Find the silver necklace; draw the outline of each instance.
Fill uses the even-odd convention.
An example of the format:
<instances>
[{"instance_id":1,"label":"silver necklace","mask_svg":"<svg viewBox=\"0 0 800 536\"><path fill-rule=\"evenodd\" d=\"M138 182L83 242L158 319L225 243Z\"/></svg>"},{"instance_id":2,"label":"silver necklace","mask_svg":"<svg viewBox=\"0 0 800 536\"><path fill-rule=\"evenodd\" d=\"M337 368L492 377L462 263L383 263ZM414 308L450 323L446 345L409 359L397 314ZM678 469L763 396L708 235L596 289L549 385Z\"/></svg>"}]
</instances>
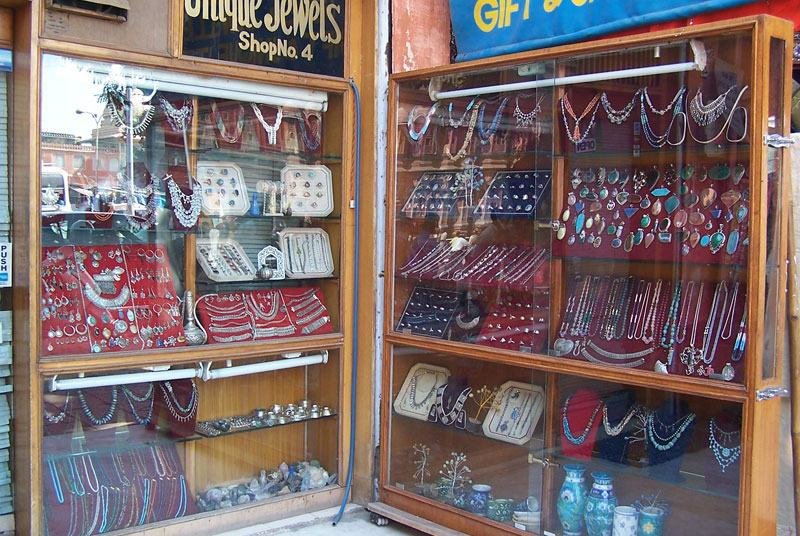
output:
<instances>
[{"instance_id":1,"label":"silver necklace","mask_svg":"<svg viewBox=\"0 0 800 536\"><path fill-rule=\"evenodd\" d=\"M523 112L519 106L519 96L517 96L515 100L515 108L512 114L516 121L517 126L524 127L532 126L538 114L541 110L541 103L544 97L541 97L537 102L534 108L528 112Z\"/></svg>"},{"instance_id":2,"label":"silver necklace","mask_svg":"<svg viewBox=\"0 0 800 536\"><path fill-rule=\"evenodd\" d=\"M601 103L610 121L615 124L621 124L628 119L636 104L637 98L643 90L639 88L634 94L631 100L623 109L619 110L613 108L609 100L607 93L603 92L601 96Z\"/></svg>"},{"instance_id":3,"label":"silver necklace","mask_svg":"<svg viewBox=\"0 0 800 536\"><path fill-rule=\"evenodd\" d=\"M191 122L193 115L193 106L192 101L184 100L184 104L179 110L174 106L165 98L161 95L158 95L159 104L167 119L167 121L173 131L179 132L185 130Z\"/></svg>"},{"instance_id":4,"label":"silver necklace","mask_svg":"<svg viewBox=\"0 0 800 536\"><path fill-rule=\"evenodd\" d=\"M699 318L699 314L703 297L704 282L701 282L698 293L692 330L692 333L689 345L682 350L680 357L681 361L686 367L686 375L693 375L696 366L701 360L703 352L702 348L697 348L695 345Z\"/></svg>"},{"instance_id":5,"label":"silver necklace","mask_svg":"<svg viewBox=\"0 0 800 536\"><path fill-rule=\"evenodd\" d=\"M264 129L268 137L268 143L272 145L276 144L277 138L276 140L277 133L282 122L283 112L282 106L278 106L275 121L273 125L269 125L263 117L262 113L257 104L251 102L251 106L257 119Z\"/></svg>"},{"instance_id":6,"label":"silver necklace","mask_svg":"<svg viewBox=\"0 0 800 536\"><path fill-rule=\"evenodd\" d=\"M92 304L99 308L108 309L113 309L121 307L127 303L131 295L130 290L125 284L121 289L118 295L113 298L102 298L90 283L86 283L84 287L84 295Z\"/></svg>"},{"instance_id":7,"label":"silver necklace","mask_svg":"<svg viewBox=\"0 0 800 536\"><path fill-rule=\"evenodd\" d=\"M193 227L196 223L202 207L202 193L201 189L192 188L192 194L188 195L183 193L180 188L175 182L172 175L168 175L163 179L166 181L170 196L173 212L181 225L188 228ZM190 182L194 182L194 178L190 176Z\"/></svg>"},{"instance_id":8,"label":"silver necklace","mask_svg":"<svg viewBox=\"0 0 800 536\"><path fill-rule=\"evenodd\" d=\"M425 406L437 390L436 384L436 380L438 376L436 372L425 371L421 373L416 373L411 379L409 391L409 403L413 409L419 409ZM433 375L433 381L430 388L422 401L418 401L416 397L417 393L417 388L419 384L419 378L430 375Z\"/></svg>"},{"instance_id":9,"label":"silver necklace","mask_svg":"<svg viewBox=\"0 0 800 536\"><path fill-rule=\"evenodd\" d=\"M735 463L741 453L741 439L736 447L729 446L725 446L717 439L715 431L720 434L725 442L730 445L735 437L740 435L741 431L725 432L717 426L715 421L716 416L709 421L709 445L723 473L725 472L726 468Z\"/></svg>"},{"instance_id":10,"label":"silver necklace","mask_svg":"<svg viewBox=\"0 0 800 536\"><path fill-rule=\"evenodd\" d=\"M689 105L690 112L695 122L700 126L707 126L715 121L724 114L727 109L727 96L733 90L734 86L732 86L707 104L703 102L702 90L698 89L694 97L690 100Z\"/></svg>"}]
</instances>

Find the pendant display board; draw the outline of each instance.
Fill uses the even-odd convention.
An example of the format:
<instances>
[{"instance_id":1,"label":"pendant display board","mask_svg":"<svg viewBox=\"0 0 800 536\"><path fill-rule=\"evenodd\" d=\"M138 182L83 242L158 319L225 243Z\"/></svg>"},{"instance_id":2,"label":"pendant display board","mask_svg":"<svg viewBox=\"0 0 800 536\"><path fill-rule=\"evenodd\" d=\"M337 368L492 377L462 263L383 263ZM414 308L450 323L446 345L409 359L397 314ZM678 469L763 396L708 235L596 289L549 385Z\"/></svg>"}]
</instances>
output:
<instances>
[{"instance_id":1,"label":"pendant display board","mask_svg":"<svg viewBox=\"0 0 800 536\"><path fill-rule=\"evenodd\" d=\"M545 395L543 387L513 381L509 381L501 385L492 407L487 414L482 426L483 433L487 436L507 442L520 445L527 443L535 430L544 409L544 399Z\"/></svg>"}]
</instances>

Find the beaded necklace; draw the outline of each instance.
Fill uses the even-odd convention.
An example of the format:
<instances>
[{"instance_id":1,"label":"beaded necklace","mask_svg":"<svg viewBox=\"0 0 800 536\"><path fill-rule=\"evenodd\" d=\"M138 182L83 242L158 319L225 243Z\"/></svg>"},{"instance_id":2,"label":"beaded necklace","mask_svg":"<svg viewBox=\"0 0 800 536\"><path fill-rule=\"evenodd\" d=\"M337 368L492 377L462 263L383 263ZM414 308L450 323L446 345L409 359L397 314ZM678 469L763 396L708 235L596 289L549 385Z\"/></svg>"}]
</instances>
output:
<instances>
[{"instance_id":1,"label":"beaded necklace","mask_svg":"<svg viewBox=\"0 0 800 536\"><path fill-rule=\"evenodd\" d=\"M609 100L606 92L602 92L600 100L609 120L615 124L621 124L628 119L637 102L637 98L644 89L640 88L634 94L631 99L622 110L617 110L613 108Z\"/></svg>"},{"instance_id":2,"label":"beaded necklace","mask_svg":"<svg viewBox=\"0 0 800 536\"><path fill-rule=\"evenodd\" d=\"M663 284L663 279L658 279L654 287L653 294L653 300L646 315L642 332L641 340L646 344L650 344L654 342L656 329L655 330L657 312Z\"/></svg>"},{"instance_id":3,"label":"beaded necklace","mask_svg":"<svg viewBox=\"0 0 800 536\"><path fill-rule=\"evenodd\" d=\"M174 418L180 422L186 422L190 420L197 410L198 398L198 393L194 381L190 379L191 387L191 393L189 401L185 407L180 404L175 395L171 382L167 381L163 381L160 386L164 396L168 410Z\"/></svg>"},{"instance_id":4,"label":"beaded necklace","mask_svg":"<svg viewBox=\"0 0 800 536\"><path fill-rule=\"evenodd\" d=\"M731 357L734 362L738 362L743 356L745 348L746 338L746 324L747 312L746 309L743 313L738 332Z\"/></svg>"},{"instance_id":5,"label":"beaded necklace","mask_svg":"<svg viewBox=\"0 0 800 536\"><path fill-rule=\"evenodd\" d=\"M647 419L647 427L648 437L652 445L657 449L663 452L672 449L684 433L687 427L693 423L696 417L694 413L689 413L674 423L669 425L662 423L659 419L655 411L650 413ZM655 427L656 422L661 429L676 430L666 437L659 435Z\"/></svg>"},{"instance_id":6,"label":"beaded necklace","mask_svg":"<svg viewBox=\"0 0 800 536\"><path fill-rule=\"evenodd\" d=\"M617 425L611 425L608 418L607 407L605 404L603 407L602 421L606 434L611 437L619 436L633 417L637 416L640 412L641 407L637 404L633 404Z\"/></svg>"},{"instance_id":7,"label":"beaded necklace","mask_svg":"<svg viewBox=\"0 0 800 536\"><path fill-rule=\"evenodd\" d=\"M612 334L614 340L621 340L626 331L626 325L628 318L628 313L633 292L634 286L636 286L636 277L632 276L629 276L621 303L621 305L624 301L624 308L620 309L620 307L617 308L617 314L614 327ZM619 331L620 319L622 329Z\"/></svg>"},{"instance_id":8,"label":"beaded necklace","mask_svg":"<svg viewBox=\"0 0 800 536\"><path fill-rule=\"evenodd\" d=\"M71 394L69 390L65 397L64 407L57 415L53 415L48 412L46 408L47 403L43 403L43 411L45 418L48 422L53 424L57 424L61 422L65 419L70 402Z\"/></svg>"},{"instance_id":9,"label":"beaded necklace","mask_svg":"<svg viewBox=\"0 0 800 536\"><path fill-rule=\"evenodd\" d=\"M245 111L242 105L237 102L237 114L236 129L232 134L228 134L227 128L221 115L217 113L216 103L213 99L211 102L211 114L218 131L222 139L229 144L234 144L240 141L244 128L245 117L244 119Z\"/></svg>"},{"instance_id":10,"label":"beaded necklace","mask_svg":"<svg viewBox=\"0 0 800 536\"><path fill-rule=\"evenodd\" d=\"M437 372L428 371L424 371L420 374L415 374L411 379L409 391L409 403L413 409L419 409L425 406L437 390L436 385L436 380L438 376ZM418 378L429 375L433 375L433 381L431 387L428 391L423 400L419 401L416 398L418 383Z\"/></svg>"},{"instance_id":11,"label":"beaded necklace","mask_svg":"<svg viewBox=\"0 0 800 536\"><path fill-rule=\"evenodd\" d=\"M78 389L77 391L80 404L83 411L86 416L93 425L98 426L108 424L111 420L116 410L118 392L116 386L112 386L111 393L111 402L107 413L102 418L97 418L91 411L82 390Z\"/></svg>"},{"instance_id":12,"label":"beaded necklace","mask_svg":"<svg viewBox=\"0 0 800 536\"><path fill-rule=\"evenodd\" d=\"M686 91L686 87L682 87L678 92L673 110L673 115L663 135L656 134L651 125L644 104L645 97L643 92L640 96L641 103L640 110L642 129L646 139L651 146L655 148L663 147L667 143L676 118L681 115L686 115L682 111L683 96ZM686 125L684 121L684 132L681 140L673 145L680 145L685 137L685 131Z\"/></svg>"},{"instance_id":13,"label":"beaded necklace","mask_svg":"<svg viewBox=\"0 0 800 536\"><path fill-rule=\"evenodd\" d=\"M739 438L739 444L734 447L731 444L736 437L741 435L740 431L725 432L716 425L716 416L709 421L709 445L723 473L725 472L726 468L735 463L741 453L741 441ZM728 446L724 446L717 438L717 433L721 436L723 440Z\"/></svg>"},{"instance_id":14,"label":"beaded necklace","mask_svg":"<svg viewBox=\"0 0 800 536\"><path fill-rule=\"evenodd\" d=\"M457 120L453 120L452 114L453 106L452 102L449 103L448 108L448 123L450 127L455 128L460 128L464 123L466 119L468 113L472 108L476 101L475 99L472 99L467 106L464 112L461 117Z\"/></svg>"},{"instance_id":15,"label":"beaded necklace","mask_svg":"<svg viewBox=\"0 0 800 536\"><path fill-rule=\"evenodd\" d=\"M163 178L166 182L169 193L173 211L180 224L184 227L193 227L199 216L202 206L202 190L199 188L192 188L192 193L188 195L183 193L170 174ZM195 178L190 176L193 183Z\"/></svg>"},{"instance_id":16,"label":"beaded necklace","mask_svg":"<svg viewBox=\"0 0 800 536\"><path fill-rule=\"evenodd\" d=\"M147 425L150 423L152 415L155 397L153 395L154 389L152 381L149 385L147 393L142 397L137 396L132 390L125 386L121 386L124 395L127 401L136 422L141 425ZM146 414L143 418L139 415L134 405L133 401L140 402L150 402Z\"/></svg>"},{"instance_id":17,"label":"beaded necklace","mask_svg":"<svg viewBox=\"0 0 800 536\"><path fill-rule=\"evenodd\" d=\"M281 124L283 116L283 107L278 105L274 125L269 125L264 118L260 108L257 104L251 102L251 106L258 121L266 132L269 144L274 145L277 140L277 133Z\"/></svg>"},{"instance_id":18,"label":"beaded necklace","mask_svg":"<svg viewBox=\"0 0 800 536\"><path fill-rule=\"evenodd\" d=\"M576 438L571 431L567 415L569 403L574 395L570 395L566 400L562 410L562 423L564 434L570 443L577 445L580 445L584 443L590 432L593 424L598 413L604 405L602 401L598 403L582 433Z\"/></svg>"},{"instance_id":19,"label":"beaded necklace","mask_svg":"<svg viewBox=\"0 0 800 536\"><path fill-rule=\"evenodd\" d=\"M528 112L524 112L520 109L519 102L519 95L515 99L515 108L512 114L516 121L516 125L519 127L525 127L532 126L538 114L541 110L541 103L545 97L541 97L537 102L534 108Z\"/></svg>"},{"instance_id":20,"label":"beaded necklace","mask_svg":"<svg viewBox=\"0 0 800 536\"><path fill-rule=\"evenodd\" d=\"M681 295L682 287L682 282L678 281L675 286L666 319L663 325L662 333L660 343L661 348L672 349L675 342L675 335L678 318ZM670 357L672 354L672 350L670 350ZM671 358L667 361L672 361Z\"/></svg>"},{"instance_id":21,"label":"beaded necklace","mask_svg":"<svg viewBox=\"0 0 800 536\"><path fill-rule=\"evenodd\" d=\"M484 129L484 115L487 104L486 102L482 103L479 110L478 125L479 138L482 145L487 145L490 141L491 137L497 132L499 125L500 119L507 104L509 99L506 97L501 102L490 124L488 129Z\"/></svg>"},{"instance_id":22,"label":"beaded necklace","mask_svg":"<svg viewBox=\"0 0 800 536\"><path fill-rule=\"evenodd\" d=\"M306 147L310 151L315 151L319 146L321 142L320 129L320 123L321 119L319 115L313 112L301 111L297 121L299 125L302 138ZM313 135L313 139L309 137L306 127L307 123ZM313 124L308 121L311 116L316 117L317 122Z\"/></svg>"},{"instance_id":23,"label":"beaded necklace","mask_svg":"<svg viewBox=\"0 0 800 536\"><path fill-rule=\"evenodd\" d=\"M578 118L575 114L565 92L560 100L562 115L568 139L574 143L580 143L585 140L588 136L594 124L597 112L600 106L600 100L601 94L599 93L594 96L587 105L582 114ZM580 128L580 122L591 112L591 119L585 131L581 135ZM575 121L575 125L572 130L568 127L567 114Z\"/></svg>"},{"instance_id":24,"label":"beaded necklace","mask_svg":"<svg viewBox=\"0 0 800 536\"><path fill-rule=\"evenodd\" d=\"M443 153L452 161L459 160L465 156L472 138L474 131L480 106L473 106L468 127L463 144L459 150L455 155L452 155L449 143L445 146Z\"/></svg>"}]
</instances>

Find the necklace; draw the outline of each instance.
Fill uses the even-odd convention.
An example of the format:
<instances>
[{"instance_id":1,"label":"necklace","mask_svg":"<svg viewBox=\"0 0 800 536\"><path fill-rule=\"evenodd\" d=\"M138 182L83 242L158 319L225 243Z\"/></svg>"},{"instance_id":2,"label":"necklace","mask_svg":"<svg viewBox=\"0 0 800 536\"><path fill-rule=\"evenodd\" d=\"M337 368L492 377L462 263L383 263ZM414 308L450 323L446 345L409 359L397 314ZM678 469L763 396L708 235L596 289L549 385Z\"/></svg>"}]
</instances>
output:
<instances>
[{"instance_id":1,"label":"necklace","mask_svg":"<svg viewBox=\"0 0 800 536\"><path fill-rule=\"evenodd\" d=\"M453 120L452 114L453 106L453 102L449 103L448 108L448 123L450 127L455 128L460 128L464 123L466 119L467 114L475 103L475 99L472 99L467 106L464 112L461 117L457 120Z\"/></svg>"},{"instance_id":2,"label":"necklace","mask_svg":"<svg viewBox=\"0 0 800 536\"><path fill-rule=\"evenodd\" d=\"M677 323L678 327L677 332L676 342L680 344L684 342L688 325L688 311L693 297L695 284L694 279L687 282L686 287L689 291L688 296L683 302L679 319ZM687 293L683 292L684 296Z\"/></svg>"},{"instance_id":3,"label":"necklace","mask_svg":"<svg viewBox=\"0 0 800 536\"><path fill-rule=\"evenodd\" d=\"M274 145L277 140L277 133L281 125L283 114L283 107L278 105L274 125L269 125L263 117L261 110L257 104L251 102L251 106L257 119L267 134L269 144Z\"/></svg>"},{"instance_id":4,"label":"necklace","mask_svg":"<svg viewBox=\"0 0 800 536\"><path fill-rule=\"evenodd\" d=\"M738 362L742 357L744 353L746 340L746 321L747 313L746 308L743 313L734 347L731 358L734 362Z\"/></svg>"},{"instance_id":5,"label":"necklace","mask_svg":"<svg viewBox=\"0 0 800 536\"><path fill-rule=\"evenodd\" d=\"M720 337L724 340L728 340L732 335L733 320L736 302L740 285L740 282L734 282L732 296L730 300L730 305L727 312L722 311L725 315L725 321L721 327L722 332Z\"/></svg>"},{"instance_id":6,"label":"necklace","mask_svg":"<svg viewBox=\"0 0 800 536\"><path fill-rule=\"evenodd\" d=\"M473 135L480 106L472 106L472 112L464 141L458 152L454 155L451 154L450 146L449 142L445 147L443 152L451 161L459 160L465 156Z\"/></svg>"},{"instance_id":7,"label":"necklace","mask_svg":"<svg viewBox=\"0 0 800 536\"><path fill-rule=\"evenodd\" d=\"M739 108L739 103L744 94L750 86L744 85L738 94L725 121L719 131L707 140L701 140L696 137L690 127L688 129L690 136L697 142L701 144L707 144L711 143L719 137L724 132L726 132L726 139L733 143L741 142L746 137L747 131L747 110L743 107L744 115L744 129L740 138L736 139L730 139L729 132L731 121L735 111ZM691 112L692 105L690 102L689 108ZM700 118L703 122L703 117L701 114ZM697 118L695 118L695 122L697 122ZM700 125L704 126L708 125Z\"/></svg>"},{"instance_id":8,"label":"necklace","mask_svg":"<svg viewBox=\"0 0 800 536\"><path fill-rule=\"evenodd\" d=\"M244 124L244 109L241 104L237 104L237 113L236 130L231 134L229 134L223 120L222 116L218 114L215 100L211 100L211 114L218 131L222 139L229 144L234 144L240 141L243 132Z\"/></svg>"},{"instance_id":9,"label":"necklace","mask_svg":"<svg viewBox=\"0 0 800 536\"><path fill-rule=\"evenodd\" d=\"M640 413L640 406L637 404L633 404L632 406L618 424L612 425L609 423L607 411L607 405L603 405L603 412L602 421L606 434L611 437L615 437L620 435L631 419Z\"/></svg>"},{"instance_id":10,"label":"necklace","mask_svg":"<svg viewBox=\"0 0 800 536\"><path fill-rule=\"evenodd\" d=\"M444 402L444 394L448 385L446 383L437 389L436 396L436 412L441 423L446 426L451 425L457 421L470 392L471 392L471 388L467 387L459 394L450 410L445 413Z\"/></svg>"},{"instance_id":11,"label":"necklace","mask_svg":"<svg viewBox=\"0 0 800 536\"><path fill-rule=\"evenodd\" d=\"M71 396L71 392L68 390L65 399L63 408L57 415L53 415L48 412L46 408L46 404L43 404L43 412L45 417L48 422L53 424L57 424L61 422L65 419L69 405Z\"/></svg>"},{"instance_id":12,"label":"necklace","mask_svg":"<svg viewBox=\"0 0 800 536\"><path fill-rule=\"evenodd\" d=\"M721 326L724 319L724 313L728 299L727 283L721 280L716 287L708 320L704 329L703 346L703 353L702 358L704 363L709 364L713 361L720 335ZM720 321L716 330L714 330L714 324L716 320L717 314L720 314ZM712 333L716 335L712 348L710 348L711 338ZM724 300L720 308L720 300L724 294Z\"/></svg>"},{"instance_id":13,"label":"necklace","mask_svg":"<svg viewBox=\"0 0 800 536\"><path fill-rule=\"evenodd\" d=\"M527 127L532 126L537 116L541 111L541 103L545 97L541 97L537 102L534 108L528 112L524 112L520 109L519 102L519 95L515 99L515 108L512 114L516 121L516 125L519 127Z\"/></svg>"},{"instance_id":14,"label":"necklace","mask_svg":"<svg viewBox=\"0 0 800 536\"><path fill-rule=\"evenodd\" d=\"M193 115L193 103L189 100L184 100L183 106L179 109L172 105L166 98L159 94L158 97L159 104L167 119L169 125L173 131L180 132L185 130L191 122Z\"/></svg>"},{"instance_id":15,"label":"necklace","mask_svg":"<svg viewBox=\"0 0 800 536\"><path fill-rule=\"evenodd\" d=\"M97 418L91 411L82 390L78 388L77 392L80 404L83 411L86 416L93 425L98 426L108 424L111 420L116 410L118 392L116 386L113 386L111 392L111 402L107 412L102 418Z\"/></svg>"},{"instance_id":16,"label":"necklace","mask_svg":"<svg viewBox=\"0 0 800 536\"><path fill-rule=\"evenodd\" d=\"M636 104L637 98L643 90L641 88L636 91L631 99L622 110L617 110L612 107L606 92L602 92L600 100L609 120L615 124L621 124L628 119L632 111Z\"/></svg>"},{"instance_id":17,"label":"necklace","mask_svg":"<svg viewBox=\"0 0 800 536\"><path fill-rule=\"evenodd\" d=\"M626 362L606 362L601 360L589 353L585 347L580 350L580 354L589 361L598 364L622 367L636 368L644 364L645 360L641 358L634 361ZM654 350L650 348L646 352L650 353ZM614 358L618 360L622 358Z\"/></svg>"},{"instance_id":18,"label":"necklace","mask_svg":"<svg viewBox=\"0 0 800 536\"><path fill-rule=\"evenodd\" d=\"M428 402L437 390L436 383L438 376L436 372L424 371L424 372L415 374L411 379L409 391L409 403L413 409L418 409L423 408ZM422 401L418 401L416 396L419 383L419 379L432 374L433 380L430 389L423 388L422 391L427 393Z\"/></svg>"},{"instance_id":19,"label":"necklace","mask_svg":"<svg viewBox=\"0 0 800 536\"><path fill-rule=\"evenodd\" d=\"M640 112L642 127L645 137L650 145L655 148L663 147L668 141L669 135L678 116L685 115L682 111L683 103L683 97L686 91L686 87L681 87L672 102L663 112L654 109L655 113L666 113L670 107L673 109L673 115L663 135L656 134L651 125L645 107L645 92L640 94L641 105ZM685 131L686 125L684 120L684 132L679 141L675 143L671 143L671 145L680 145L685 137ZM649 108L653 109L652 103Z\"/></svg>"},{"instance_id":20,"label":"necklace","mask_svg":"<svg viewBox=\"0 0 800 536\"><path fill-rule=\"evenodd\" d=\"M160 385L165 401L169 411L174 418L180 422L188 422L196 413L198 402L198 393L194 381L190 379L191 385L191 393L189 401L185 407L181 405L176 396L170 381L163 381Z\"/></svg>"},{"instance_id":21,"label":"necklace","mask_svg":"<svg viewBox=\"0 0 800 536\"><path fill-rule=\"evenodd\" d=\"M630 314L630 318L628 322L627 333L626 338L630 340L635 339L636 324L638 321L643 304L645 281L644 279L640 279L637 285L633 308Z\"/></svg>"},{"instance_id":22,"label":"necklace","mask_svg":"<svg viewBox=\"0 0 800 536\"><path fill-rule=\"evenodd\" d=\"M499 122L505 108L509 99L506 97L501 102L488 129L484 129L483 125L484 123L484 115L487 104L486 102L482 103L479 110L478 127L480 141L482 145L486 145L489 143L490 139L496 132L499 126Z\"/></svg>"},{"instance_id":23,"label":"necklace","mask_svg":"<svg viewBox=\"0 0 800 536\"><path fill-rule=\"evenodd\" d=\"M136 136L140 135L147 130L154 115L155 111L155 106L144 103L148 100L143 98L142 91L135 87L131 92L131 96L142 97L142 102L138 107L119 91L107 87L102 98L105 98L107 105L111 112L112 119L117 126L125 129L124 135L127 136L128 132ZM131 123L129 126L123 114L130 111Z\"/></svg>"},{"instance_id":24,"label":"necklace","mask_svg":"<svg viewBox=\"0 0 800 536\"><path fill-rule=\"evenodd\" d=\"M670 425L661 423L655 411L650 413L647 419L647 434L650 441L655 448L661 451L667 451L674 447L685 431L687 427L693 423L696 417L694 413L690 413L674 423ZM655 427L656 421L659 427L668 430L676 430L665 438L659 435Z\"/></svg>"},{"instance_id":25,"label":"necklace","mask_svg":"<svg viewBox=\"0 0 800 536\"><path fill-rule=\"evenodd\" d=\"M436 102L429 108L427 112L421 112L424 108L422 106L418 105L413 106L409 113L407 121L407 125L409 133L409 137L414 141L418 141L426 132L432 119L438 108L439 102ZM423 117L424 121L420 130L416 130L416 122Z\"/></svg>"},{"instance_id":26,"label":"necklace","mask_svg":"<svg viewBox=\"0 0 800 536\"><path fill-rule=\"evenodd\" d=\"M663 325L660 343L661 347L669 350L669 357L668 362L671 362L671 358L675 341L676 325L677 327L682 285L682 281L677 281L670 304L667 316Z\"/></svg>"},{"instance_id":27,"label":"necklace","mask_svg":"<svg viewBox=\"0 0 800 536\"><path fill-rule=\"evenodd\" d=\"M192 194L188 195L183 193L180 188L175 182L172 175L168 175L163 179L166 181L170 196L173 212L181 225L188 228L193 227L196 223L202 207L202 189L198 189L192 188ZM190 181L192 184L195 180L190 174Z\"/></svg>"},{"instance_id":28,"label":"necklace","mask_svg":"<svg viewBox=\"0 0 800 536\"><path fill-rule=\"evenodd\" d=\"M562 116L568 138L574 143L579 143L585 140L588 136L594 124L597 111L600 106L600 100L601 94L597 94L590 100L580 117L576 116L566 94L560 99ZM591 119L586 129L582 135L580 131L580 123L591 111ZM575 122L574 129L570 129L567 119L567 113Z\"/></svg>"},{"instance_id":29,"label":"necklace","mask_svg":"<svg viewBox=\"0 0 800 536\"><path fill-rule=\"evenodd\" d=\"M679 102L679 98L683 95L686 90L684 87L678 90L670 103L663 109L658 109L653 105L649 95L646 85L642 90L645 101L652 112L658 115L664 115L671 109ZM677 106L680 108L680 105Z\"/></svg>"},{"instance_id":30,"label":"necklace","mask_svg":"<svg viewBox=\"0 0 800 536\"><path fill-rule=\"evenodd\" d=\"M656 317L663 283L663 279L658 279L654 287L653 294L653 300L649 309L645 316L641 339L646 344L650 344L654 342L655 338L655 333Z\"/></svg>"},{"instance_id":31,"label":"necklace","mask_svg":"<svg viewBox=\"0 0 800 536\"><path fill-rule=\"evenodd\" d=\"M123 285L118 295L113 298L102 298L90 283L86 283L84 287L84 295L92 304L99 308L108 309L115 309L124 306L129 300L131 295L130 290L127 285Z\"/></svg>"},{"instance_id":32,"label":"necklace","mask_svg":"<svg viewBox=\"0 0 800 536\"><path fill-rule=\"evenodd\" d=\"M151 420L155 397L153 396L154 388L153 383L150 382L147 391L144 396L138 396L129 388L123 385L121 387L136 422L141 425L145 425L149 424ZM149 406L145 417L140 417L132 402L149 402Z\"/></svg>"},{"instance_id":33,"label":"necklace","mask_svg":"<svg viewBox=\"0 0 800 536\"><path fill-rule=\"evenodd\" d=\"M574 395L570 395L566 400L562 410L562 422L564 434L570 443L577 445L583 444L590 432L593 424L598 413L603 406L602 402L598 403L582 433L576 438L571 431L567 415L569 403Z\"/></svg>"},{"instance_id":34,"label":"necklace","mask_svg":"<svg viewBox=\"0 0 800 536\"><path fill-rule=\"evenodd\" d=\"M698 324L700 310L703 297L704 282L701 282L698 293L698 297L695 307L695 312L691 338L689 345L682 350L681 355L681 361L686 367L686 375L693 375L696 366L702 358L703 349L695 346Z\"/></svg>"},{"instance_id":35,"label":"necklace","mask_svg":"<svg viewBox=\"0 0 800 536\"><path fill-rule=\"evenodd\" d=\"M732 86L707 104L703 102L702 90L698 89L695 95L689 102L689 107L693 120L700 126L708 126L722 116L727 109L727 96L733 90L734 86Z\"/></svg>"},{"instance_id":36,"label":"necklace","mask_svg":"<svg viewBox=\"0 0 800 536\"><path fill-rule=\"evenodd\" d=\"M725 432L716 425L716 416L709 421L709 444L715 457L723 472L738 459L741 453L741 441L739 438L739 444L734 447L730 446L736 437L741 435L741 431ZM729 446L724 446L717 437L717 433L722 437L723 442Z\"/></svg>"},{"instance_id":37,"label":"necklace","mask_svg":"<svg viewBox=\"0 0 800 536\"><path fill-rule=\"evenodd\" d=\"M314 112L308 111L301 111L298 117L298 122L302 138L307 149L313 152L319 147L321 141L320 128L321 117ZM313 135L313 139L309 137L306 127L307 123ZM316 123L309 123L309 117L316 117Z\"/></svg>"}]
</instances>

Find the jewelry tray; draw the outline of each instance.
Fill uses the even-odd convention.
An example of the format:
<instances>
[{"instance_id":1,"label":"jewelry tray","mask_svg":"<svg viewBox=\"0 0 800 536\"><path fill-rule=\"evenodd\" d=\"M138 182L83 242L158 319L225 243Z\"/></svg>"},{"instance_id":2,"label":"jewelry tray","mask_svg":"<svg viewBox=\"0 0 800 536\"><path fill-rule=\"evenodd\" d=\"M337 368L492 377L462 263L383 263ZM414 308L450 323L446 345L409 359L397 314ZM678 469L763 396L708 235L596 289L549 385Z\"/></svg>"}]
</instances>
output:
<instances>
[{"instance_id":1,"label":"jewelry tray","mask_svg":"<svg viewBox=\"0 0 800 536\"><path fill-rule=\"evenodd\" d=\"M292 216L300 216L323 217L327 216L333 211L334 205L332 193L332 177L330 169L323 165L287 165L281 171L281 180L283 187L284 210Z\"/></svg>"},{"instance_id":2,"label":"jewelry tray","mask_svg":"<svg viewBox=\"0 0 800 536\"><path fill-rule=\"evenodd\" d=\"M219 238L215 239L205 238L198 238L196 244L196 252L197 260L205 273L211 280L220 282L239 281L249 281L256 277L256 269L239 243L231 238ZM225 255L231 258L226 260Z\"/></svg>"},{"instance_id":3,"label":"jewelry tray","mask_svg":"<svg viewBox=\"0 0 800 536\"><path fill-rule=\"evenodd\" d=\"M279 232L280 247L284 254L286 277L296 279L322 277L330 276L333 272L334 268L329 236L323 229L313 228L287 228Z\"/></svg>"},{"instance_id":4,"label":"jewelry tray","mask_svg":"<svg viewBox=\"0 0 800 536\"><path fill-rule=\"evenodd\" d=\"M416 363L409 371L393 403L393 407L396 413L415 419L426 421L429 412L432 405L435 401L435 395L436 391L440 386L445 384L451 373L447 368L437 366L424 363ZM426 375L432 372L436 377L431 391L432 395L429 400L415 409L412 404L412 395L411 388L418 373ZM420 393L424 399L427 393Z\"/></svg>"},{"instance_id":5,"label":"jewelry tray","mask_svg":"<svg viewBox=\"0 0 800 536\"><path fill-rule=\"evenodd\" d=\"M239 166L231 162L197 161L197 179L202 187L202 210L205 214L215 216L239 216L247 214L250 208L250 201L242 170Z\"/></svg>"},{"instance_id":6,"label":"jewelry tray","mask_svg":"<svg viewBox=\"0 0 800 536\"><path fill-rule=\"evenodd\" d=\"M537 425L544 408L544 392L543 387L515 381L509 381L502 384L482 424L483 434L489 437L513 444L522 445L530 440ZM508 421L503 421L506 413L508 413Z\"/></svg>"},{"instance_id":7,"label":"jewelry tray","mask_svg":"<svg viewBox=\"0 0 800 536\"><path fill-rule=\"evenodd\" d=\"M455 184L456 172L446 172L428 171L421 175L403 206L401 212L410 218L423 217L435 217L441 214L449 214L453 209L459 197L464 197L463 188L457 189Z\"/></svg>"},{"instance_id":8,"label":"jewelry tray","mask_svg":"<svg viewBox=\"0 0 800 536\"><path fill-rule=\"evenodd\" d=\"M477 218L497 216L536 217L536 213L543 199L548 199L550 194L551 176L550 170L508 170L510 171L497 171L474 210L474 216Z\"/></svg>"},{"instance_id":9,"label":"jewelry tray","mask_svg":"<svg viewBox=\"0 0 800 536\"><path fill-rule=\"evenodd\" d=\"M397 331L439 338L443 338L463 297L463 293L420 287L415 287L398 322Z\"/></svg>"}]
</instances>

